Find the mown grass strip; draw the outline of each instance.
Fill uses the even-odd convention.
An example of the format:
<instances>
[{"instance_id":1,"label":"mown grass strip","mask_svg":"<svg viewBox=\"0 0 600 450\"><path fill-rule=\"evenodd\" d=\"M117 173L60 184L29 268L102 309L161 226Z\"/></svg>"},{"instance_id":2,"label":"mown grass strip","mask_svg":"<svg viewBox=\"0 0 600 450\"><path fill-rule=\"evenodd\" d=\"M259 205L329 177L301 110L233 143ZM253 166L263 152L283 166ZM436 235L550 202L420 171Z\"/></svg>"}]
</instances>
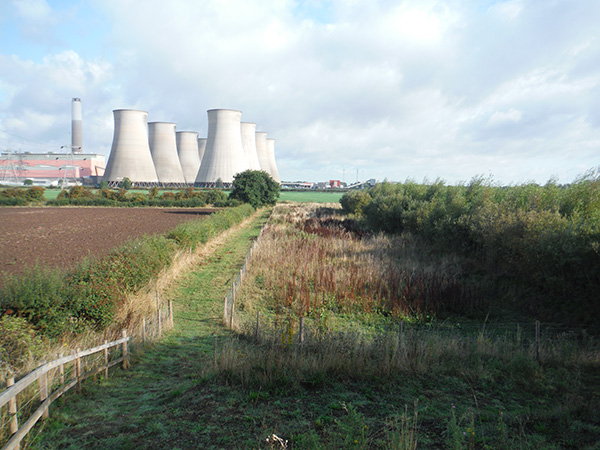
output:
<instances>
[{"instance_id":1,"label":"mown grass strip","mask_svg":"<svg viewBox=\"0 0 600 450\"><path fill-rule=\"evenodd\" d=\"M262 211L228 237L219 248L168 293L174 300L175 328L162 341L134 359L131 371L117 372L99 385L88 385L84 393L72 395L52 414L43 431L33 444L33 448L196 448L196 436L207 424L188 414L186 407L174 407L173 402L184 397L193 399L195 390L201 388L206 381L205 374L212 361L215 339L219 347L223 337L230 333L221 326L222 302L230 283L242 264L248 250L268 215L268 211Z\"/></svg>"}]
</instances>

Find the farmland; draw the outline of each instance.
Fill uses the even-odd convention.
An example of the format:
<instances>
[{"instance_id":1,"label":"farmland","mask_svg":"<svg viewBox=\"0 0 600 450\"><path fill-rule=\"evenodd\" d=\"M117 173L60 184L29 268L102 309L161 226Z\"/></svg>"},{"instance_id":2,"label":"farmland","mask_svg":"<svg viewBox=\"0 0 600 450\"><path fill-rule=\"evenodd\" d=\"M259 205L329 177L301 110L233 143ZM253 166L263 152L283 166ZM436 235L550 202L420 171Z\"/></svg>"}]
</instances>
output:
<instances>
[{"instance_id":1,"label":"farmland","mask_svg":"<svg viewBox=\"0 0 600 450\"><path fill-rule=\"evenodd\" d=\"M197 209L115 208L44 208L35 207L31 208L0 208L0 221L2 228L0 235L0 273L18 274L38 262L43 265L64 268L70 268L87 256L99 257L129 240L143 236L164 233L180 224L213 213L213 209Z\"/></svg>"}]
</instances>

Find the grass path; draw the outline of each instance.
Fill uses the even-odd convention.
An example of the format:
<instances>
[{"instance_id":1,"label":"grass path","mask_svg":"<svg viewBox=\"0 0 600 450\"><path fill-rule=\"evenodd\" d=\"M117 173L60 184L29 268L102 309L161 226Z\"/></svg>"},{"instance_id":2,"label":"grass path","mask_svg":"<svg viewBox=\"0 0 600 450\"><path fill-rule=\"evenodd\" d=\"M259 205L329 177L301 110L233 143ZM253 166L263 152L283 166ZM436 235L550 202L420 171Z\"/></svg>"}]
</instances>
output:
<instances>
[{"instance_id":1,"label":"grass path","mask_svg":"<svg viewBox=\"0 0 600 450\"><path fill-rule=\"evenodd\" d=\"M264 210L234 229L220 240L220 246L213 242L199 264L176 283L167 294L173 299L175 326L161 341L134 357L130 371L114 370L109 379L95 385L88 384L83 393L67 395L52 408L51 417L33 444L32 448L120 448L195 448L197 433L205 431L208 424L199 422L196 417L189 417L185 410L174 406L178 398L192 393L203 381L206 366L211 364L215 340L230 334L221 324L223 299L231 283L231 279L238 272L253 241L268 216Z\"/></svg>"}]
</instances>

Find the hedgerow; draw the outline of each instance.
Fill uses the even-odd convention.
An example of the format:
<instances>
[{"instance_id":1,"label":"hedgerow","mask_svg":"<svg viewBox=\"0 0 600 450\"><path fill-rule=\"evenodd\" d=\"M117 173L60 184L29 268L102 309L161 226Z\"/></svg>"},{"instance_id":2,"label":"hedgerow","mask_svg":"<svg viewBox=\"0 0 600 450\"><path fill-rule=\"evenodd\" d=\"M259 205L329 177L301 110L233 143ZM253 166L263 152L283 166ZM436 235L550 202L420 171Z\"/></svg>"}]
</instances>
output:
<instances>
[{"instance_id":1,"label":"hedgerow","mask_svg":"<svg viewBox=\"0 0 600 450\"><path fill-rule=\"evenodd\" d=\"M66 332L79 331L85 328L102 329L112 323L115 313L124 303L128 294L134 293L158 275L160 271L169 266L177 250L193 248L240 222L255 211L249 204L237 207L220 211L202 220L191 221L181 224L165 236L147 236L118 247L105 256L96 260L90 259L82 262L72 271L63 273L36 266L20 276L5 276L0 291L0 314L23 318L40 332L48 337L59 336Z\"/></svg>"}]
</instances>

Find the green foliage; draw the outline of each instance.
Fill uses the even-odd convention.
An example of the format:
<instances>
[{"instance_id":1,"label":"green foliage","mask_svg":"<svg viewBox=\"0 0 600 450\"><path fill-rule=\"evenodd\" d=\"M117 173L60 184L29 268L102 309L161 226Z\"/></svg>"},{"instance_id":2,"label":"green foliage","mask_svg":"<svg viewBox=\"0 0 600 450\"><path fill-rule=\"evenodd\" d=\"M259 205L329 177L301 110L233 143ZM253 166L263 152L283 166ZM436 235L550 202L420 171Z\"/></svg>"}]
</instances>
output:
<instances>
[{"instance_id":1,"label":"green foliage","mask_svg":"<svg viewBox=\"0 0 600 450\"><path fill-rule=\"evenodd\" d=\"M231 199L235 199L250 204L256 208L267 205L272 205L276 204L279 194L280 188L279 184L272 179L270 175L263 171L246 170L246 171L239 173L234 176L233 187L229 197Z\"/></svg>"},{"instance_id":2,"label":"green foliage","mask_svg":"<svg viewBox=\"0 0 600 450\"><path fill-rule=\"evenodd\" d=\"M227 196L223 190L219 189L212 189L206 192L206 200L207 204L211 204L214 205L218 203L219 202L223 202L227 200Z\"/></svg>"},{"instance_id":3,"label":"green foliage","mask_svg":"<svg viewBox=\"0 0 600 450\"><path fill-rule=\"evenodd\" d=\"M119 187L126 190L130 190L133 186L133 184L131 180L127 177L126 177L119 183Z\"/></svg>"},{"instance_id":4,"label":"green foliage","mask_svg":"<svg viewBox=\"0 0 600 450\"><path fill-rule=\"evenodd\" d=\"M527 296L520 301L523 308L557 316L565 314L576 320L589 321L594 314L600 313L600 305L595 299L600 283L600 176L597 172L590 172L569 186L559 186L552 180L543 186L534 184L506 187L494 186L490 180L475 178L467 185L447 186L440 182L429 185L410 182L394 185L382 183L369 190L371 200L360 208L368 225L374 229L395 233L410 232L426 238L440 249L453 252L457 251L475 259L482 269L493 276L506 278L520 287ZM348 193L343 206L348 212L358 210Z\"/></svg>"},{"instance_id":5,"label":"green foliage","mask_svg":"<svg viewBox=\"0 0 600 450\"><path fill-rule=\"evenodd\" d=\"M23 186L32 186L33 184L33 180L31 179L26 179L23 184L25 185Z\"/></svg>"},{"instance_id":6,"label":"green foliage","mask_svg":"<svg viewBox=\"0 0 600 450\"><path fill-rule=\"evenodd\" d=\"M2 344L0 347L0 365L5 365L12 371L26 364L28 361L37 357L43 348L41 338L37 335L33 326L22 317L14 317L10 315L5 315L0 318L0 341Z\"/></svg>"},{"instance_id":7,"label":"green foliage","mask_svg":"<svg viewBox=\"0 0 600 450\"><path fill-rule=\"evenodd\" d=\"M0 206L24 206L31 203L40 202L45 200L44 194L45 190L43 187L35 186L26 189L20 188L12 188L0 189Z\"/></svg>"},{"instance_id":8,"label":"green foliage","mask_svg":"<svg viewBox=\"0 0 600 450\"><path fill-rule=\"evenodd\" d=\"M371 197L368 192L361 190L352 190L354 191L349 191L344 194L340 201L342 207L345 212L352 214L358 215L362 215L362 211L364 207L371 201Z\"/></svg>"}]
</instances>

